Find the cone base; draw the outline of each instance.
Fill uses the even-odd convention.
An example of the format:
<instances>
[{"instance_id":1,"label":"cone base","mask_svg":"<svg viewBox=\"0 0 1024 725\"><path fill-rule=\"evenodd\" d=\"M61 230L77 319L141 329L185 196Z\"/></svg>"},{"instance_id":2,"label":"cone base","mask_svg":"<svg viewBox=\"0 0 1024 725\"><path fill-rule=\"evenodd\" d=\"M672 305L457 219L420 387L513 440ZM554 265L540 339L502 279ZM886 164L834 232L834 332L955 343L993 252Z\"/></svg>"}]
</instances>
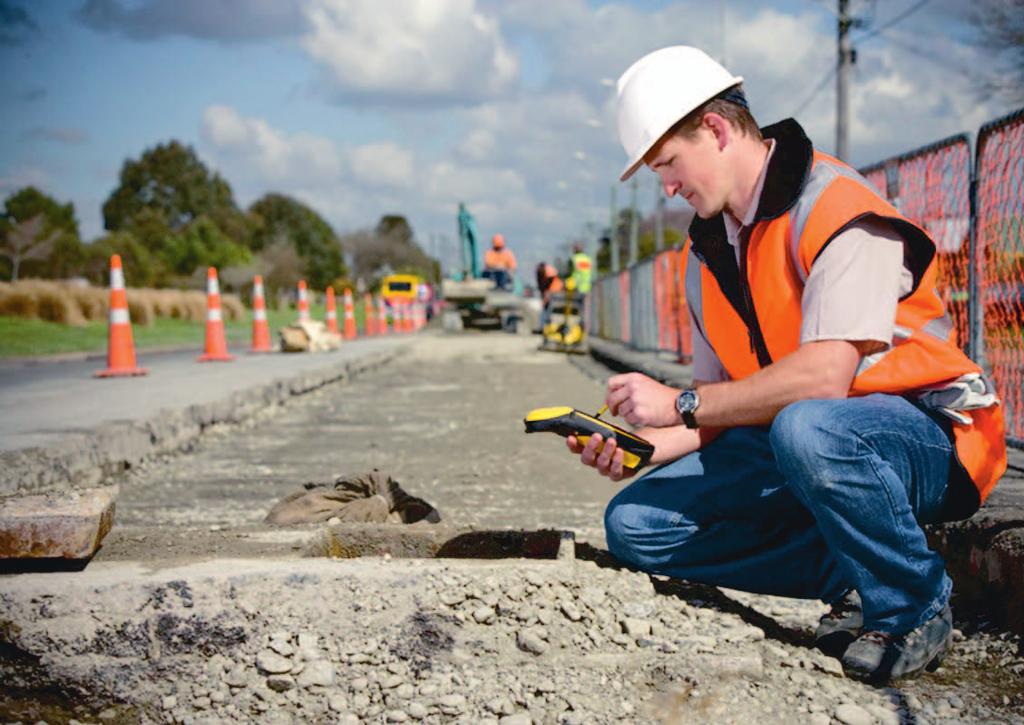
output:
<instances>
[{"instance_id":1,"label":"cone base","mask_svg":"<svg viewBox=\"0 0 1024 725\"><path fill-rule=\"evenodd\" d=\"M252 348L247 351L250 354L265 354L274 352L272 348L268 346L269 347L256 347Z\"/></svg>"},{"instance_id":2,"label":"cone base","mask_svg":"<svg viewBox=\"0 0 1024 725\"><path fill-rule=\"evenodd\" d=\"M119 377L141 376L149 374L149 369L143 368L108 368L94 373L94 377L100 378Z\"/></svg>"},{"instance_id":3,"label":"cone base","mask_svg":"<svg viewBox=\"0 0 1024 725\"><path fill-rule=\"evenodd\" d=\"M226 362L235 360L234 355L220 354L205 354L197 358L197 362Z\"/></svg>"}]
</instances>

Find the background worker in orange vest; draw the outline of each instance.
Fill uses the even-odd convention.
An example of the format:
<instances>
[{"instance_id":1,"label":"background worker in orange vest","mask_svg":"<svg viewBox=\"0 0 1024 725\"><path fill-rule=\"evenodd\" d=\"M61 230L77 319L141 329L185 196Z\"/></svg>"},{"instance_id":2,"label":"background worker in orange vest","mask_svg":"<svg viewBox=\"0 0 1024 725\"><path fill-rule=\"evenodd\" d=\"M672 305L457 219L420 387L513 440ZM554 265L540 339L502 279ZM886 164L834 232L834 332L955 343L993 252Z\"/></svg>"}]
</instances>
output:
<instances>
[{"instance_id":1,"label":"background worker in orange vest","mask_svg":"<svg viewBox=\"0 0 1024 725\"><path fill-rule=\"evenodd\" d=\"M486 251L484 261L485 265L484 276L493 279L499 288L509 290L513 288L513 276L517 267L515 257L511 250L507 248L502 234L495 234L492 239L492 248Z\"/></svg>"},{"instance_id":2,"label":"background worker in orange vest","mask_svg":"<svg viewBox=\"0 0 1024 725\"><path fill-rule=\"evenodd\" d=\"M676 390L635 372L609 379L606 404L656 446L653 468L614 497L604 514L608 547L618 558L644 570L753 592L821 599L833 605L815 632L819 647L840 658L848 676L876 682L917 674L939 662L952 642L951 584L940 555L929 548L921 525L973 514L1006 468L1002 409L980 369L957 348L936 289L935 245L923 229L904 217L847 165L814 149L800 126L790 118L760 130L750 113L739 79L695 47L669 47L647 55L628 69L618 82L618 131L629 160L622 181L644 164L658 174L668 196L683 196L696 210L687 250L686 291L693 332L693 386ZM571 436L567 443L583 462L616 481L631 475L614 443L593 436L585 447Z\"/></svg>"}]
</instances>

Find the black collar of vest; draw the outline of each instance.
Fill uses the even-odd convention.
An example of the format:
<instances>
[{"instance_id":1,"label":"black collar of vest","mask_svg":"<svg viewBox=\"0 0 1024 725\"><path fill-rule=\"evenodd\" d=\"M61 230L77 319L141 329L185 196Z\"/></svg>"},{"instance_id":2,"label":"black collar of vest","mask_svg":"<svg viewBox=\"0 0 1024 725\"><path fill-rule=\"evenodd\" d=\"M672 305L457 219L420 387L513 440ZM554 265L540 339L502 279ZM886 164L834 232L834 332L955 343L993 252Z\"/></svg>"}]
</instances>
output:
<instances>
[{"instance_id":1,"label":"black collar of vest","mask_svg":"<svg viewBox=\"0 0 1024 725\"><path fill-rule=\"evenodd\" d=\"M773 219L785 213L796 203L807 181L813 160L813 146L800 125L793 119L786 119L761 129L764 139L774 139L777 144L769 162L761 195L754 221ZM694 217L689 229L695 254L703 258L717 247L716 241L725 241L725 230L722 212L709 219Z\"/></svg>"}]
</instances>

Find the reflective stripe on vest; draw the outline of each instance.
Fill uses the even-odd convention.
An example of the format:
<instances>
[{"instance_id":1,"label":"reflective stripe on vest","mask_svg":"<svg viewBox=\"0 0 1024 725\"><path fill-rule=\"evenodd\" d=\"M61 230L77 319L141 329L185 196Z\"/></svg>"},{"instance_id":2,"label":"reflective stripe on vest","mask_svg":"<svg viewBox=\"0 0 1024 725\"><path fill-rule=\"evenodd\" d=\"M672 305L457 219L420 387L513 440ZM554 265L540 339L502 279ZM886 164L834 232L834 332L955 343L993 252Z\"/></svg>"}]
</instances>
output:
<instances>
[{"instance_id":1,"label":"reflective stripe on vest","mask_svg":"<svg viewBox=\"0 0 1024 725\"><path fill-rule=\"evenodd\" d=\"M906 394L928 386L938 385L981 370L956 347L951 322L936 291L937 268L934 243L920 227L904 217L854 170L827 155L815 151L811 170L796 202L778 217L758 220L751 229L746 260L747 279L740 282L748 287L755 315L754 322L761 330L772 361L776 361L800 347L803 287L815 259L836 236L857 220L871 216L888 221L905 240L915 288L897 304L896 324L890 349L862 358L850 388L851 397L873 393ZM721 290L713 273L690 252L686 274L687 301L697 324L733 380L745 378L761 368L745 324ZM967 412L974 422L969 425L953 424L957 455L973 480L982 502L1005 469L1006 459L1002 412L999 405Z\"/></svg>"}]
</instances>

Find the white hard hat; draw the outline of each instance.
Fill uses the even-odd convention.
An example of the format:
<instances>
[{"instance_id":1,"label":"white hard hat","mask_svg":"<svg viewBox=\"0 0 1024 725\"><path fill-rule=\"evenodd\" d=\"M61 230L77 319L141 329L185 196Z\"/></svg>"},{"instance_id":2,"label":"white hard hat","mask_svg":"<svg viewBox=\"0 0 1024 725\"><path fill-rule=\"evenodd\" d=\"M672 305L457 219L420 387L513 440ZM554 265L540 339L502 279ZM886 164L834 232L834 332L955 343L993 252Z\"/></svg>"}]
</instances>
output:
<instances>
[{"instance_id":1,"label":"white hard hat","mask_svg":"<svg viewBox=\"0 0 1024 725\"><path fill-rule=\"evenodd\" d=\"M629 160L619 180L625 181L643 164L643 157L671 127L693 110L725 90L742 82L742 77L734 76L700 49L687 46L671 46L653 52L636 61L618 80L618 134Z\"/></svg>"}]
</instances>

